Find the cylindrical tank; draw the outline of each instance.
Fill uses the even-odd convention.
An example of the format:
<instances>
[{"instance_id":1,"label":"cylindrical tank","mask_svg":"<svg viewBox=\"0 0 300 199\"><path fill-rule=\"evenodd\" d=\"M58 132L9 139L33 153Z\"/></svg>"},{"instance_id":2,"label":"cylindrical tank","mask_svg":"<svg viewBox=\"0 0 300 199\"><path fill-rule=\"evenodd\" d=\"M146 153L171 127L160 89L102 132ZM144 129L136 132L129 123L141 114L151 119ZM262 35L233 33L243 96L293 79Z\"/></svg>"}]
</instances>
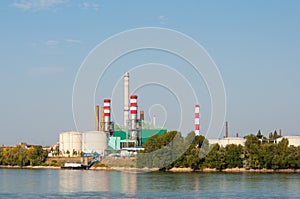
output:
<instances>
[{"instance_id":1,"label":"cylindrical tank","mask_svg":"<svg viewBox=\"0 0 300 199\"><path fill-rule=\"evenodd\" d=\"M200 107L197 103L195 106L195 135L198 136L200 135Z\"/></svg>"},{"instance_id":2,"label":"cylindrical tank","mask_svg":"<svg viewBox=\"0 0 300 199\"><path fill-rule=\"evenodd\" d=\"M59 148L62 155L67 156L75 156L79 155L82 150L81 132L64 132L60 134L59 139Z\"/></svg>"},{"instance_id":3,"label":"cylindrical tank","mask_svg":"<svg viewBox=\"0 0 300 199\"><path fill-rule=\"evenodd\" d=\"M107 149L108 143L108 139L106 134L105 132L89 131L91 132L86 132L82 133L82 151L86 153L91 153L96 152L102 155L104 155L104 151Z\"/></svg>"},{"instance_id":4,"label":"cylindrical tank","mask_svg":"<svg viewBox=\"0 0 300 199\"><path fill-rule=\"evenodd\" d=\"M110 112L111 100L109 99L104 99L104 131L107 132L109 131L110 121Z\"/></svg>"}]
</instances>

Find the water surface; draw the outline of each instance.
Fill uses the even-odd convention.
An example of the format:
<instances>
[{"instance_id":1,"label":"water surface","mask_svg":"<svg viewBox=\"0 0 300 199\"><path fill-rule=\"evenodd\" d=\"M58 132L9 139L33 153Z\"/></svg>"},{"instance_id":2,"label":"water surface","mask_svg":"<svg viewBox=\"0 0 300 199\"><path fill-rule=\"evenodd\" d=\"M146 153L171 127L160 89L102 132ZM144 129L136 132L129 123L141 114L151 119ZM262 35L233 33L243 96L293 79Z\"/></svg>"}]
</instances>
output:
<instances>
[{"instance_id":1,"label":"water surface","mask_svg":"<svg viewBox=\"0 0 300 199\"><path fill-rule=\"evenodd\" d=\"M3 198L98 198L242 198L300 198L300 174L286 173L188 173L132 172L105 171L85 170L52 170L20 169L0 169L0 197Z\"/></svg>"}]
</instances>

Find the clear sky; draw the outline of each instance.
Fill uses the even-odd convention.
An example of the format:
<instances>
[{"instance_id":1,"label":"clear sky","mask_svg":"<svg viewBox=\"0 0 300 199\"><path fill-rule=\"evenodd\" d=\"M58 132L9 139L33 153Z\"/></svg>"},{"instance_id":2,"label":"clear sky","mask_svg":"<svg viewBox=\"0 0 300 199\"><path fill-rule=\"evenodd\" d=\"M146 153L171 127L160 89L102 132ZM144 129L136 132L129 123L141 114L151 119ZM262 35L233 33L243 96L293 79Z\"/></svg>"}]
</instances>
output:
<instances>
[{"instance_id":1,"label":"clear sky","mask_svg":"<svg viewBox=\"0 0 300 199\"><path fill-rule=\"evenodd\" d=\"M84 59L92 49L102 41L115 34L130 29L150 26L174 29L190 36L202 45L210 55L218 67L224 80L227 97L227 114L226 118L230 124L230 135L256 133L259 128L266 135L271 131L281 129L285 135L300 135L299 117L300 113L300 2L295 0L285 1L270 0L266 1L162 1L155 0L146 1L46 0L21 0L11 1L5 0L0 2L0 94L0 144L13 145L22 141L32 144L39 144L46 145L56 143L60 132L65 131L75 130L72 112L72 91L77 71ZM203 129L207 128L209 113L209 100L202 100L202 115ZM96 101L101 102L104 97L97 89ZM94 121L87 121L87 130L91 130L94 125ZM140 107L148 108L149 104L141 102ZM144 53L147 58L147 63L152 60L148 53ZM152 100L159 104L159 97ZM174 128L172 122L169 128Z\"/></svg>"}]
</instances>

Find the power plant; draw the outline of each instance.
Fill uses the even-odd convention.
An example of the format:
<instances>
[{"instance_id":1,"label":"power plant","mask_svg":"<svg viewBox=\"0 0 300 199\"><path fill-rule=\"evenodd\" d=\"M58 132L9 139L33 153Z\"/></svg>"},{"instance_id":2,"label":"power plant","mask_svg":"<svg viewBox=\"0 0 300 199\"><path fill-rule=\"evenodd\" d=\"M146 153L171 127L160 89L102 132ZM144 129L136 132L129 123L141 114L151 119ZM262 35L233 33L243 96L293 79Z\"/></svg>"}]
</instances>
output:
<instances>
[{"instance_id":1,"label":"power plant","mask_svg":"<svg viewBox=\"0 0 300 199\"><path fill-rule=\"evenodd\" d=\"M124 76L124 112L123 131L114 131L114 122L111 121L111 107L112 103L111 99L104 99L100 114L100 105L95 105L95 131L85 132L64 132L60 134L59 141L61 155L66 156L76 156L80 154L91 154L96 153L104 157L110 151L116 151L121 150L124 148L132 147L141 149L142 144L150 137L156 134L160 135L168 131L165 129L143 129L144 115L144 111L140 111L140 120L138 113L138 95L132 95L129 98L129 74L127 71ZM99 118L101 113L101 119Z\"/></svg>"},{"instance_id":2,"label":"power plant","mask_svg":"<svg viewBox=\"0 0 300 199\"><path fill-rule=\"evenodd\" d=\"M81 155L86 156L97 155L97 157L109 155L111 153L117 153L122 154L121 151L134 151L143 150L142 145L144 143L152 136L156 134L161 135L168 131L165 129L156 129L156 116L153 114L152 123L152 127L148 127L148 129L143 129L145 125L145 112L142 110L138 113L138 95L133 95L129 96L129 73L127 72L123 75L124 81L124 102L123 125L121 129L119 127L115 131L115 126L113 121L111 121L111 107L114 103L109 99L103 99L103 106L95 105L95 131L81 132L62 132L59 136L59 147L60 155L65 156L77 156ZM244 145L246 140L237 136L233 137L229 137L229 128L228 121L225 122L225 134L224 138L208 139L210 144L218 144L224 147L230 144ZM200 136L200 105L195 103L194 110L194 128L195 136ZM294 136L285 136L290 140L290 144L298 146L300 143L299 138Z\"/></svg>"}]
</instances>

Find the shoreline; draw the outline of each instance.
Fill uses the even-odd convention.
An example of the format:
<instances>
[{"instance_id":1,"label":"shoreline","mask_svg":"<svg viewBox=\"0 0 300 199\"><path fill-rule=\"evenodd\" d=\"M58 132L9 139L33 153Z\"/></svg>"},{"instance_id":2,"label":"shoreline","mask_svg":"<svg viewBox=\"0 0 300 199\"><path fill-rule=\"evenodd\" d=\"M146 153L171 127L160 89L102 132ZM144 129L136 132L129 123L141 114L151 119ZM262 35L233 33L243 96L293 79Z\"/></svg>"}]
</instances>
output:
<instances>
[{"instance_id":1,"label":"shoreline","mask_svg":"<svg viewBox=\"0 0 300 199\"><path fill-rule=\"evenodd\" d=\"M207 168L203 168L198 170L194 170L191 168L173 168L165 171L163 172L184 173L300 173L300 169L280 169L276 170L270 169L255 169L235 168L230 168L224 169L220 171L216 169ZM136 172L134 171L147 172L158 172L160 168L146 168L124 167L119 167L113 166L115 167L93 167L88 170L103 171L129 171ZM0 165L0 169L44 169L57 170L61 170L61 167L57 166L22 166L24 167L18 166Z\"/></svg>"},{"instance_id":2,"label":"shoreline","mask_svg":"<svg viewBox=\"0 0 300 199\"><path fill-rule=\"evenodd\" d=\"M0 165L0 169L49 169L58 170L62 168L58 166L16 166L4 165Z\"/></svg>"},{"instance_id":3,"label":"shoreline","mask_svg":"<svg viewBox=\"0 0 300 199\"><path fill-rule=\"evenodd\" d=\"M198 170L194 170L190 168L173 168L167 171L174 172L191 172L210 173L300 173L300 169L280 169L276 170L272 169L254 169L236 168L229 168L221 170L222 171L215 169L209 168L205 168Z\"/></svg>"}]
</instances>

